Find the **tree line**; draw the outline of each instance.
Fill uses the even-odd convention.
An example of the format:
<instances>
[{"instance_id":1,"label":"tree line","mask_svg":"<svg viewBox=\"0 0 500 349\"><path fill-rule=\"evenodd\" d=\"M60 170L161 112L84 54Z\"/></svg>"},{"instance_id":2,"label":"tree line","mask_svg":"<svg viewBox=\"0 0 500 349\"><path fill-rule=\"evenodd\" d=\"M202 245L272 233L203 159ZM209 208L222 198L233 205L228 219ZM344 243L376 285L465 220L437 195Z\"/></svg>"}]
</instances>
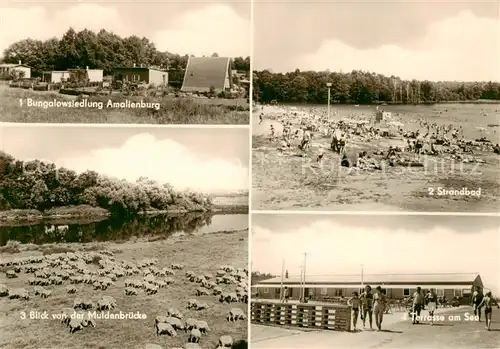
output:
<instances>
[{"instance_id":1,"label":"tree line","mask_svg":"<svg viewBox=\"0 0 500 349\"><path fill-rule=\"evenodd\" d=\"M186 67L189 55L159 51L148 38L135 36L121 37L102 28L98 33L85 29L78 32L71 28L60 38L53 38L46 40L37 40L29 38L15 42L3 51L3 62L8 63L16 63L20 61L32 68L33 76L38 76L45 71L75 69L83 69L87 67L94 69L102 69L106 75L111 75L116 67L146 66L155 66L174 71L183 71ZM250 71L250 57L236 57L232 59L233 70ZM211 56L219 56L215 53Z\"/></svg>"},{"instance_id":2,"label":"tree line","mask_svg":"<svg viewBox=\"0 0 500 349\"><path fill-rule=\"evenodd\" d=\"M141 176L136 182L131 182L107 177L94 171L88 171L78 174L74 171L36 160L32 161L20 161L9 155L0 151L0 210L23 209L33 209L44 211L53 208L69 206L86 205L103 208L115 215L119 215L123 217L132 216L141 212L153 210L160 210L173 211L177 210L194 211L210 211L213 206L211 199L201 194L189 191L177 191L169 184L161 184Z\"/></svg>"},{"instance_id":3,"label":"tree line","mask_svg":"<svg viewBox=\"0 0 500 349\"><path fill-rule=\"evenodd\" d=\"M331 103L350 104L374 104L378 103L399 104L415 104L457 101L500 100L500 82L442 82L406 80L397 77L356 70L348 73L332 72L301 71L297 69L293 72L285 73L273 73L268 70L253 72L253 98L260 103L300 103L323 104L328 103L328 90L327 83L331 83L330 92Z\"/></svg>"}]
</instances>

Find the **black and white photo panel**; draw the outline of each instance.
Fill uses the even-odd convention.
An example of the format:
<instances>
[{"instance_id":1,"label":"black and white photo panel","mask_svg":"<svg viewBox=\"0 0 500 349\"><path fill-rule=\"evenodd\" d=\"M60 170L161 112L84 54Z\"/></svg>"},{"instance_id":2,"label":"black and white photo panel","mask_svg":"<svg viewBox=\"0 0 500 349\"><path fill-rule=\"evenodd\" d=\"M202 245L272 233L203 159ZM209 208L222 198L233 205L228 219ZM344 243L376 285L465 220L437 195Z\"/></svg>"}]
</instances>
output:
<instances>
[{"instance_id":1,"label":"black and white photo panel","mask_svg":"<svg viewBox=\"0 0 500 349\"><path fill-rule=\"evenodd\" d=\"M250 0L233 2L129 1L76 1L7 1L0 4L1 17L0 26L0 122L41 123L173 124L228 124L249 125L250 57Z\"/></svg>"},{"instance_id":2,"label":"black and white photo panel","mask_svg":"<svg viewBox=\"0 0 500 349\"><path fill-rule=\"evenodd\" d=\"M436 2L403 0L399 1L257 1L254 5L253 93L255 106L252 113L253 137L252 206L254 210L455 212L496 213L499 207L500 69L500 19L497 1L469 2L445 1Z\"/></svg>"},{"instance_id":3,"label":"black and white photo panel","mask_svg":"<svg viewBox=\"0 0 500 349\"><path fill-rule=\"evenodd\" d=\"M421 216L280 214L252 214L251 241L251 311L250 346L255 349L316 348L320 349L345 348L367 349L372 348L396 349L407 348L495 348L500 340L500 217L446 216Z\"/></svg>"},{"instance_id":4,"label":"black and white photo panel","mask_svg":"<svg viewBox=\"0 0 500 349\"><path fill-rule=\"evenodd\" d=\"M249 133L246 129L206 128L153 128L15 125L0 127L0 330L0 347L12 349L31 348L129 348L133 349L243 347L247 346L248 272L248 233Z\"/></svg>"}]
</instances>

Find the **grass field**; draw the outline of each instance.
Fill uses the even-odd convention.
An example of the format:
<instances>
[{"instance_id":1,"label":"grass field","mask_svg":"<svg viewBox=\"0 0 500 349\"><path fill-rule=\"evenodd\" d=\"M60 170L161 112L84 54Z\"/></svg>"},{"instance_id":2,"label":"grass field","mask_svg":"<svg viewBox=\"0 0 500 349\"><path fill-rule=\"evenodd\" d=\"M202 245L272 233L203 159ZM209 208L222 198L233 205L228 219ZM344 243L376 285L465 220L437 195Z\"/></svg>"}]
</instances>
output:
<instances>
[{"instance_id":1,"label":"grass field","mask_svg":"<svg viewBox=\"0 0 500 349\"><path fill-rule=\"evenodd\" d=\"M86 108L57 107L53 108L28 107L25 102L21 107L19 100L29 98L39 101L51 101L55 99L59 101L66 101L75 99L77 97L60 94L55 92L37 91L18 88L11 88L6 85L0 85L0 122L45 123L106 123L111 124L115 123L134 124L226 124L249 125L249 107L245 100L239 99L215 99L187 97L179 98L168 96L160 98L126 97L118 95L89 97L90 101L106 102L110 99L117 102L125 100L138 101L142 99L160 104L160 110L148 109Z\"/></svg>"},{"instance_id":2,"label":"grass field","mask_svg":"<svg viewBox=\"0 0 500 349\"><path fill-rule=\"evenodd\" d=\"M247 321L227 322L225 318L231 308L236 307L247 313L247 304L243 303L222 304L215 295L196 297L195 292L199 284L189 281L185 276L185 271L192 271L197 275L208 273L214 275L221 265L228 265L238 268L247 268L248 258L248 230L231 233L214 233L191 238L180 237L157 241L136 240L103 244L64 244L39 246L28 245L16 254L0 253L0 260L30 256L73 251L81 251L85 253L109 251L114 253L115 262L127 261L132 262L147 259L158 259L157 268L169 267L173 263L184 264L184 270L178 270L171 278L175 281L166 288L160 288L156 295L147 295L141 290L137 296L124 296L124 279L142 279L142 275L120 277L109 289L95 291L91 285L77 284L78 291L75 295L66 294L65 287L70 283L66 280L62 286L45 286L53 292L51 297L44 299L34 295L32 286L28 285L27 278L33 274L20 273L18 278L7 279L4 272L0 277L0 283L10 288L23 287L30 292L30 301L15 300L4 297L0 298L0 348L12 349L31 348L39 348L63 349L70 348L129 349L144 348L147 343L156 343L165 348L184 347L189 335L179 331L177 337L156 336L154 324L156 315L166 315L168 308L176 308L187 318L193 318L206 321L212 330L202 337L200 342L201 348L216 348L220 335L230 335L236 341L247 340ZM139 312L147 315L147 320L96 320L96 328L87 327L73 334L69 334L69 329L58 320L39 320L21 319L21 312L46 311L50 314L57 313L64 307L72 307L74 298L94 298L103 295L113 296L117 303L117 308L111 312ZM193 298L208 303L208 309L199 311L190 310L186 308L188 300ZM235 284L224 284L220 287L226 292L234 292Z\"/></svg>"},{"instance_id":3,"label":"grass field","mask_svg":"<svg viewBox=\"0 0 500 349\"><path fill-rule=\"evenodd\" d=\"M314 134L312 149L304 157L300 157L296 144L292 145L292 152L277 152L278 141L271 142L268 138L270 124L274 125L278 135L281 131L279 123L268 120L259 125L258 116L262 109L253 115L253 132L252 204L255 209L266 210L329 210L402 211L498 212L500 194L498 182L500 156L492 152L474 151L473 157L482 161L465 163L453 160L446 154L435 156L422 156L424 167L388 167L382 170L360 170L340 167L340 157L328 149L332 138ZM475 139L485 135L495 143L499 143L496 128L489 128L486 134L480 131L479 126L487 128L487 124L498 124L498 105L443 105L432 106L395 106L387 107L410 130L419 126L415 121L421 118L440 124L450 124L463 127L466 139ZM372 153L381 150L387 151L390 145L401 146L401 140L382 138L368 142L355 138L349 141L348 149L358 152L365 151ZM481 197L429 195L430 191L437 192L438 188L458 190L464 187L473 190L481 189ZM358 108L342 106L331 111L338 111L337 118L346 117L349 113L356 116L373 114L373 107ZM318 166L315 161L319 148L326 148L322 164ZM272 113L274 109L266 107ZM401 155L410 157L410 153Z\"/></svg>"}]
</instances>

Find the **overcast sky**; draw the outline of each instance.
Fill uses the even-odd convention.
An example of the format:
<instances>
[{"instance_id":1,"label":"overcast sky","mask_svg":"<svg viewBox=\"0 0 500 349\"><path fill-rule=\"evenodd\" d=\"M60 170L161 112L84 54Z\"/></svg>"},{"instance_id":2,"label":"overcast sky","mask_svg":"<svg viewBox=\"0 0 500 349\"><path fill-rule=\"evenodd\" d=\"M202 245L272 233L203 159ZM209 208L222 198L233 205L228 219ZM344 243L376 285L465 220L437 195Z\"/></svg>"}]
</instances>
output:
<instances>
[{"instance_id":1,"label":"overcast sky","mask_svg":"<svg viewBox=\"0 0 500 349\"><path fill-rule=\"evenodd\" d=\"M103 28L122 36L134 35L147 37L154 42L159 50L180 54L209 55L216 52L221 56L250 56L250 1L222 1L216 2L207 0L187 1L118 1L114 0L102 1L69 0L44 2L40 1L14 1L0 0L0 22L4 29L0 31L0 53L13 42L27 38L44 39L56 36L60 38L69 27L80 30L85 28L96 31Z\"/></svg>"},{"instance_id":2,"label":"overcast sky","mask_svg":"<svg viewBox=\"0 0 500 349\"><path fill-rule=\"evenodd\" d=\"M167 182L180 189L190 188L210 192L216 192L240 190L248 190L249 178L248 170L249 158L249 133L247 129L210 128L167 128L93 127L79 126L49 127L31 126L0 126L0 149L21 160L39 159L53 162L57 165L81 172L89 169L111 176L134 181L142 175L163 183Z\"/></svg>"},{"instance_id":3,"label":"overcast sky","mask_svg":"<svg viewBox=\"0 0 500 349\"><path fill-rule=\"evenodd\" d=\"M252 270L281 275L282 259L285 258L285 266L290 275L299 275L303 259L303 253L307 253L307 274L312 275L345 274L359 274L363 263L365 274L402 273L470 273L479 272L486 287L494 290L496 294L500 294L500 217L430 216L354 216L342 215L338 216L310 215L275 215L253 214L252 219Z\"/></svg>"},{"instance_id":4,"label":"overcast sky","mask_svg":"<svg viewBox=\"0 0 500 349\"><path fill-rule=\"evenodd\" d=\"M437 1L415 1L401 0L387 1L369 0L359 1L257 0L254 9L254 70L270 69L275 72L294 71L297 67L301 70L325 70L349 72L355 69L372 71L388 75L393 75L408 79L451 80L473 81L478 80L500 80L500 3L496 0L468 1L445 0Z\"/></svg>"}]
</instances>

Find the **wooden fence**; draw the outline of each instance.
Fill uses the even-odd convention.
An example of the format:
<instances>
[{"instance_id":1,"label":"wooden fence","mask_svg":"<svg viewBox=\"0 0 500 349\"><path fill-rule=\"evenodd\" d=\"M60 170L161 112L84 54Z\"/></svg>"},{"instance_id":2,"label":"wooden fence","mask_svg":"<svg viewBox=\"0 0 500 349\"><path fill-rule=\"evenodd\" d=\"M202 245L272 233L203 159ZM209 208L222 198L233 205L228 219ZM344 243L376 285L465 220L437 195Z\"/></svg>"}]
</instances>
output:
<instances>
[{"instance_id":1,"label":"wooden fence","mask_svg":"<svg viewBox=\"0 0 500 349\"><path fill-rule=\"evenodd\" d=\"M297 327L343 331L350 331L351 327L351 310L350 306L325 304L319 305L315 304L280 303L257 300L251 301L251 322L256 324L267 325L298 326Z\"/></svg>"}]
</instances>

